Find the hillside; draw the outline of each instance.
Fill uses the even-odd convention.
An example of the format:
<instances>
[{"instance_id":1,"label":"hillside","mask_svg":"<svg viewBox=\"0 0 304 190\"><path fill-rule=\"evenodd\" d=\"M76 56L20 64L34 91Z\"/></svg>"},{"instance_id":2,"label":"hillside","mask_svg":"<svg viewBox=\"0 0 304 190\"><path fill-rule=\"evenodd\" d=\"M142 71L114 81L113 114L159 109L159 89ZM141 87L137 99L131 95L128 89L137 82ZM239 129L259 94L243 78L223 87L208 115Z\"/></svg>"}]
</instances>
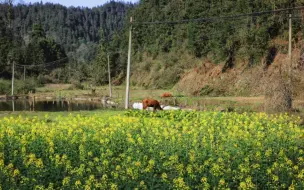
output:
<instances>
[{"instance_id":1,"label":"hillside","mask_svg":"<svg viewBox=\"0 0 304 190\"><path fill-rule=\"evenodd\" d=\"M150 88L169 88L174 87L182 93L194 95L220 96L225 95L242 95L247 96L264 94L263 87L275 72L279 72L279 65L286 65L288 61L288 11L273 14L258 14L254 16L236 16L252 13L258 13L270 10L277 10L304 5L304 1L296 1L292 2L287 0L277 1L201 1L194 0L184 1L159 0L161 1L141 1L131 13L135 21L133 34L133 52L135 52L133 66L132 84ZM292 26L293 57L294 67L297 68L302 49L303 21L302 12L294 10L290 13L298 19L293 19ZM203 22L191 22L191 19L212 18ZM169 22L179 20L186 21L181 23ZM215 19L220 17L228 17L228 19ZM140 24L143 22L150 22L150 24ZM294 72L300 72L296 68ZM169 21L159 25L164 21ZM304 79L296 79L300 81Z\"/></svg>"},{"instance_id":2,"label":"hillside","mask_svg":"<svg viewBox=\"0 0 304 190\"><path fill-rule=\"evenodd\" d=\"M91 9L71 7L67 8L60 5L46 4L20 5L13 7L12 29L5 28L0 30L9 36L11 29L14 37L0 39L0 51L5 52L0 55L0 64L7 64L8 49L18 47L13 52L18 63L32 64L34 61L25 60L38 60L42 57L27 59L24 52L32 42L32 34L36 32L33 24L39 24L42 32L46 37L41 41L51 44L57 43L57 53L60 46L66 51L62 53L69 57L69 65L46 72L30 73L32 77L40 77L41 81L73 83L77 86L84 82L94 85L105 85L108 81L107 65L108 55L111 65L111 75L115 85L123 84L125 80L127 57L129 26L128 20L131 15L134 20L132 43L132 58L131 85L152 89L166 89L174 88L184 94L216 96L221 95L258 95L263 94L263 86L281 66L286 64L288 49L288 14L292 13L295 18L292 23L293 60L295 67L294 73L301 72L299 62L300 57L303 53L302 42L303 28L303 14L302 10L282 11L278 10L304 5L304 0L291 1L287 0L276 1L248 0L205 1L191 0L186 1L178 0L155 0L151 1L141 0L135 5L111 1L103 6ZM0 20L6 27L8 22L8 15L1 11ZM275 9L276 13L260 14ZM301 78L296 80L301 86ZM45 50L44 46L40 44L40 49ZM203 17L204 21L197 21ZM55 60L63 56L57 56ZM7 76L10 77L8 69ZM18 54L14 52L23 52Z\"/></svg>"}]
</instances>

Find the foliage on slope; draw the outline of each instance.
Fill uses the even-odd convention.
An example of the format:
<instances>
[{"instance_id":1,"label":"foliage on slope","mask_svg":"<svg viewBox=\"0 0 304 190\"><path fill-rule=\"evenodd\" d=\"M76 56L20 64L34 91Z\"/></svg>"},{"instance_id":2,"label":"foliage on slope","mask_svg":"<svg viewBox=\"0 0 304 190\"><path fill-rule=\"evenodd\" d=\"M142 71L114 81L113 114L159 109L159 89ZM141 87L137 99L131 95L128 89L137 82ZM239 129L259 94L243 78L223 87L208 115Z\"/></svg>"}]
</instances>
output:
<instances>
[{"instance_id":1,"label":"foliage on slope","mask_svg":"<svg viewBox=\"0 0 304 190\"><path fill-rule=\"evenodd\" d=\"M231 69L245 64L249 68L263 62L268 65L272 64L277 53L287 54L287 50L288 44L278 44L272 42L277 39L284 41L288 40L288 12L273 14L268 14L253 16L235 17L235 15L239 15L265 11L283 9L295 6L301 6L304 2L303 0L293 1L286 0L274 1L248 0L230 1L205 1L191 0L187 1L175 0L159 0L151 1L141 0L135 9L131 10L129 16L133 16L134 21L133 34L133 76L132 80L135 85L160 88L171 87L190 69L202 66L204 63L221 64L221 70L220 75ZM192 19L226 17L232 16L227 19L215 19L206 21L201 23L197 22L187 22L180 24L139 24L142 22L155 22L172 21ZM293 42L297 42L301 40L302 33L301 24L302 20L293 20ZM127 45L128 34L127 29L123 37L124 43L123 49L127 50ZM302 14L298 11L294 11L293 14L296 17ZM188 55L192 56L193 62L189 62ZM163 82L169 81L168 84L160 84Z\"/></svg>"}]
</instances>

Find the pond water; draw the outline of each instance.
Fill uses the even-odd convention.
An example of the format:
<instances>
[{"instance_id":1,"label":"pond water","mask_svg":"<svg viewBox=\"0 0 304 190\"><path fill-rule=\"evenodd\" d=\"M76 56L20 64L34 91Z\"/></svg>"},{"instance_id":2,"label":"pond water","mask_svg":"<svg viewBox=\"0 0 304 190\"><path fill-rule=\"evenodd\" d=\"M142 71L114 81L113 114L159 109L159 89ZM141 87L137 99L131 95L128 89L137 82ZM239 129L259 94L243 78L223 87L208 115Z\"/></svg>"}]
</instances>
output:
<instances>
[{"instance_id":1,"label":"pond water","mask_svg":"<svg viewBox=\"0 0 304 190\"><path fill-rule=\"evenodd\" d=\"M0 101L0 111L46 111L50 112L69 111L80 111L84 110L85 111L101 109L105 109L105 108L101 103L97 102L78 102L58 101L36 101L34 104L32 101L24 100L18 100L14 101Z\"/></svg>"}]
</instances>

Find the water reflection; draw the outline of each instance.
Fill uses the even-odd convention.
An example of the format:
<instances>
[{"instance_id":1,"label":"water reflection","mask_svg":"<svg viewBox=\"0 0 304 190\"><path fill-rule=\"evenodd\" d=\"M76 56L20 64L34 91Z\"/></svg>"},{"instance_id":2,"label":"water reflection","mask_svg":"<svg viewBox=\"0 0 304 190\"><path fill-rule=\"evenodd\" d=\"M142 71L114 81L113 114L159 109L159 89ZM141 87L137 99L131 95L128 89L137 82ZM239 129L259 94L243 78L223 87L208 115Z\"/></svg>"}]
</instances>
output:
<instances>
[{"instance_id":1,"label":"water reflection","mask_svg":"<svg viewBox=\"0 0 304 190\"><path fill-rule=\"evenodd\" d=\"M64 111L70 111L93 110L106 108L100 103L98 102L81 102L73 101L75 102L69 101L38 101L22 100L19 100L15 101L0 101L0 111L47 111L51 112Z\"/></svg>"}]
</instances>

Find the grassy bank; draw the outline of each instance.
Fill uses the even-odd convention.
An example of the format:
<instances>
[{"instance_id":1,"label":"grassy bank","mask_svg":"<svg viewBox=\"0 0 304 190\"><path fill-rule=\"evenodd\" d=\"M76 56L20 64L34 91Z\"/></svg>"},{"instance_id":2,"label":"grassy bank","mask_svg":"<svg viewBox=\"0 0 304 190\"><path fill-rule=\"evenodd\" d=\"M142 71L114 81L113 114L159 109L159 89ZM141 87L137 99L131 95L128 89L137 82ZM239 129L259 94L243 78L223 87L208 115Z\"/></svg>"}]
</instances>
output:
<instances>
[{"instance_id":1,"label":"grassy bank","mask_svg":"<svg viewBox=\"0 0 304 190\"><path fill-rule=\"evenodd\" d=\"M226 110L235 111L240 113L245 112L264 112L264 96L254 97L232 97L224 96L226 97L189 96L180 93L174 89L146 89L132 86L130 93L130 100L131 104L134 102L141 102L145 98L153 98L159 100L162 104L169 105L178 105L186 108L190 108L200 110L219 111ZM96 97L100 99L104 96L109 95L109 91L108 86L89 87L88 85L83 85L87 88L81 89L74 89L72 85L68 84L49 84L42 87L36 88L36 93L32 94L43 99L47 97L57 99L60 97L70 98L83 97L88 99ZM117 103L118 103L120 108L124 108L125 96L125 86L113 86L112 91L113 95L112 100ZM293 102L293 106L302 116L304 112L304 99L299 96ZM176 97L172 98L161 99L161 96L164 92L168 92L172 93ZM95 88L95 92L91 91Z\"/></svg>"},{"instance_id":2,"label":"grassy bank","mask_svg":"<svg viewBox=\"0 0 304 190\"><path fill-rule=\"evenodd\" d=\"M47 115L47 117L49 120L53 120L58 117L66 117L80 115L85 117L86 116L98 115L99 117L103 117L105 118L117 115L123 114L126 111L118 110L99 110L95 111L87 111L59 112L32 112L28 111L16 112L0 112L0 119L2 119L5 117L11 117L15 118L20 117L34 118L34 117L38 119L44 119Z\"/></svg>"}]
</instances>

